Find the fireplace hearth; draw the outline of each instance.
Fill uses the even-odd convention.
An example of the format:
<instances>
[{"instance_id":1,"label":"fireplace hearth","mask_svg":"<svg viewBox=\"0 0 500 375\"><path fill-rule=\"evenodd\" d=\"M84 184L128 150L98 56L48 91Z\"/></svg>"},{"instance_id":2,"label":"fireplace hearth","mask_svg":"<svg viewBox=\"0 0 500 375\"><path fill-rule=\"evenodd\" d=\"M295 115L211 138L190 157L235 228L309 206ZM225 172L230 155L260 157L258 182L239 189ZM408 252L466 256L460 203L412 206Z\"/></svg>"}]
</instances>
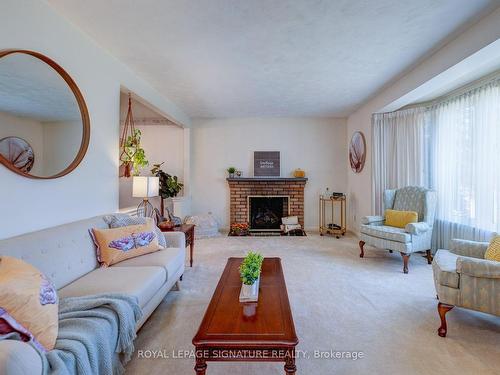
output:
<instances>
[{"instance_id":1,"label":"fireplace hearth","mask_svg":"<svg viewBox=\"0 0 500 375\"><path fill-rule=\"evenodd\" d=\"M289 196L248 196L248 220L250 227L250 231L280 231L281 218L289 215Z\"/></svg>"}]
</instances>

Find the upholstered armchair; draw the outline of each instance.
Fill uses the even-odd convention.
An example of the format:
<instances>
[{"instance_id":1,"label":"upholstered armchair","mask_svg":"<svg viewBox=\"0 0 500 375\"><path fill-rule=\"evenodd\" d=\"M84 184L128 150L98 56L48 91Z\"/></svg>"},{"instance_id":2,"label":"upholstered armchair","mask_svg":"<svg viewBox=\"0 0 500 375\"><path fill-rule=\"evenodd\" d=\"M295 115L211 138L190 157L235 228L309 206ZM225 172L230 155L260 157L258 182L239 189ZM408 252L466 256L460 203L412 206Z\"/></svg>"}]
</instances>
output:
<instances>
[{"instance_id":1,"label":"upholstered armchair","mask_svg":"<svg viewBox=\"0 0 500 375\"><path fill-rule=\"evenodd\" d=\"M500 262L483 259L489 243L453 239L450 243L450 250L438 250L432 263L435 285L438 298L438 311L441 321L441 325L438 330L438 336L446 337L447 332L446 313L455 306L466 308L500 316Z\"/></svg>"},{"instance_id":2,"label":"upholstered armchair","mask_svg":"<svg viewBox=\"0 0 500 375\"><path fill-rule=\"evenodd\" d=\"M384 191L384 210L389 209L404 211L415 211L418 215L418 222L407 224L405 228L398 228L385 225L385 216L367 216L362 218L362 223L360 227L360 239L359 243L360 251L360 258L364 257L364 244L388 250L392 253L394 250L400 252L403 259L403 272L408 274L408 266L410 255L415 252L426 251L428 263L431 264L432 260L431 250L431 243L437 198L436 192L422 187L411 186L398 189L388 190Z\"/></svg>"}]
</instances>

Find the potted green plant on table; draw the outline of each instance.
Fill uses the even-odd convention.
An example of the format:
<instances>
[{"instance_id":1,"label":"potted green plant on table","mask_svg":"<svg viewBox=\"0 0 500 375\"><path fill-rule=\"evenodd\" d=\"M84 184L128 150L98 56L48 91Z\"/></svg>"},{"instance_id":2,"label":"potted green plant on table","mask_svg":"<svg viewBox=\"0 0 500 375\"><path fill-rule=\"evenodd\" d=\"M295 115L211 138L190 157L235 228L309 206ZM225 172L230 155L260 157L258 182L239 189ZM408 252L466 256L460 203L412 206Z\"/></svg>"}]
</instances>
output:
<instances>
[{"instance_id":1,"label":"potted green plant on table","mask_svg":"<svg viewBox=\"0 0 500 375\"><path fill-rule=\"evenodd\" d=\"M159 185L160 207L161 215L164 216L164 210L165 212L164 204L164 200L168 198L173 198L177 196L184 186L183 183L179 182L177 176L173 176L163 171L160 167L165 163L163 162L158 164L154 164L151 172L154 176L159 177Z\"/></svg>"},{"instance_id":2,"label":"potted green plant on table","mask_svg":"<svg viewBox=\"0 0 500 375\"><path fill-rule=\"evenodd\" d=\"M234 167L230 167L227 169L228 175L229 173L229 178L234 178L234 175L236 171L236 168Z\"/></svg>"},{"instance_id":3,"label":"potted green plant on table","mask_svg":"<svg viewBox=\"0 0 500 375\"><path fill-rule=\"evenodd\" d=\"M242 285L240 295L240 302L258 301L259 284L262 264L264 259L262 255L255 252L249 252L241 264L239 268Z\"/></svg>"}]
</instances>

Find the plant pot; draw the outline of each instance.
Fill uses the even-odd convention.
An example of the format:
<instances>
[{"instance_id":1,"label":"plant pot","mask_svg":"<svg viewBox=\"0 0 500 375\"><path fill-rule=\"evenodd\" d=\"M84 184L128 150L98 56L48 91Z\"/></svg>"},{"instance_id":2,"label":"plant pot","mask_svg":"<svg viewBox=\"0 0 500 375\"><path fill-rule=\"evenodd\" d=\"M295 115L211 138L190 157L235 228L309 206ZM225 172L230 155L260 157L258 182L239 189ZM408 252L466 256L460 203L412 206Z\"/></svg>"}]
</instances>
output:
<instances>
[{"instance_id":1,"label":"plant pot","mask_svg":"<svg viewBox=\"0 0 500 375\"><path fill-rule=\"evenodd\" d=\"M236 174L232 173L229 173L229 178L234 178L234 175Z\"/></svg>"},{"instance_id":2,"label":"plant pot","mask_svg":"<svg viewBox=\"0 0 500 375\"><path fill-rule=\"evenodd\" d=\"M239 298L240 302L244 302L257 301L258 299L259 289L260 277L251 285L247 285L243 283L241 289Z\"/></svg>"},{"instance_id":3,"label":"plant pot","mask_svg":"<svg viewBox=\"0 0 500 375\"><path fill-rule=\"evenodd\" d=\"M119 176L122 177L128 178L131 177L132 173L132 164L129 162L125 162L121 164L119 168Z\"/></svg>"}]
</instances>

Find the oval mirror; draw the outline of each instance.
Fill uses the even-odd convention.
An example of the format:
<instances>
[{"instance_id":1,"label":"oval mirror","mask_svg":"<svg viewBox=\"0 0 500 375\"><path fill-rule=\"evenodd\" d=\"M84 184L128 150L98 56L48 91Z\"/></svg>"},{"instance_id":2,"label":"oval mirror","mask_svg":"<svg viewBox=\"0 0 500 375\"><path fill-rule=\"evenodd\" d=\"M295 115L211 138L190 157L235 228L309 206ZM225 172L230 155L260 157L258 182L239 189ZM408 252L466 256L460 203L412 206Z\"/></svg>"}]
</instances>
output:
<instances>
[{"instance_id":1,"label":"oval mirror","mask_svg":"<svg viewBox=\"0 0 500 375\"><path fill-rule=\"evenodd\" d=\"M90 135L90 124L88 112L83 96L73 80L57 63L45 56L32 51L18 50L0 51L0 162L11 171L30 178L47 179L60 177L72 172L79 164L87 151Z\"/></svg>"}]
</instances>

